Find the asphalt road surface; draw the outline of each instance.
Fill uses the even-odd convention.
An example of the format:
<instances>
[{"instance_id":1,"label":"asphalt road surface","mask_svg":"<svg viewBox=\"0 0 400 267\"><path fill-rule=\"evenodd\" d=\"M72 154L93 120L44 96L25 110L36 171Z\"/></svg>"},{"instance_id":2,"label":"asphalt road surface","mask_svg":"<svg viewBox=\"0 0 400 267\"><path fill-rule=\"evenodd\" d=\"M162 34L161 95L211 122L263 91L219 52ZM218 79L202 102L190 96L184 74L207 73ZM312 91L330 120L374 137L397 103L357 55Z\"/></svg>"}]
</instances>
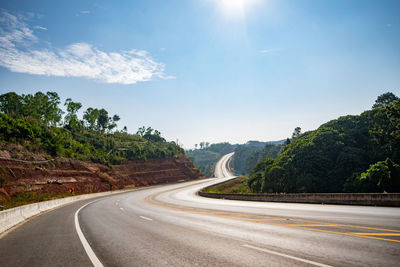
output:
<instances>
[{"instance_id":1,"label":"asphalt road surface","mask_svg":"<svg viewBox=\"0 0 400 267\"><path fill-rule=\"evenodd\" d=\"M210 199L197 196L196 192L204 186L231 178L232 174L224 167L232 153L223 158L217 165L216 178L146 188L131 192L72 204L41 215L32 219L1 237L0 242L0 266L185 266L399 266L400 258L400 208L302 204L253 202ZM77 234L81 229L81 237Z\"/></svg>"}]
</instances>

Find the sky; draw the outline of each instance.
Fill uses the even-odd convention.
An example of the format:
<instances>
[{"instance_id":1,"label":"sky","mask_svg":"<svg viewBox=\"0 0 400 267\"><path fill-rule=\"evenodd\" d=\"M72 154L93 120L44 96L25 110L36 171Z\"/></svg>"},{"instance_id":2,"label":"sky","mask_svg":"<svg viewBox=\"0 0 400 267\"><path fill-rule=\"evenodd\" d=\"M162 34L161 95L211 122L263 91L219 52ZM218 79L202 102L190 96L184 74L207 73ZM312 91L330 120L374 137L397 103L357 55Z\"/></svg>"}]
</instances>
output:
<instances>
[{"instance_id":1,"label":"sky","mask_svg":"<svg viewBox=\"0 0 400 267\"><path fill-rule=\"evenodd\" d=\"M244 143L250 140L271 141L289 138L295 127L300 126L303 132L315 129L323 123L347 114L359 114L372 106L378 95L390 91L400 97L400 1L337 0L333 1L313 0L194 0L90 1L16 0L10 1L0 0L0 94L13 91L19 94L56 91L64 102L67 97L83 104L81 112L89 107L102 108L120 116L119 128L127 127L129 133L135 133L140 126L156 128L169 141L177 141L185 148L191 148L202 141L213 143L221 142Z\"/></svg>"}]
</instances>

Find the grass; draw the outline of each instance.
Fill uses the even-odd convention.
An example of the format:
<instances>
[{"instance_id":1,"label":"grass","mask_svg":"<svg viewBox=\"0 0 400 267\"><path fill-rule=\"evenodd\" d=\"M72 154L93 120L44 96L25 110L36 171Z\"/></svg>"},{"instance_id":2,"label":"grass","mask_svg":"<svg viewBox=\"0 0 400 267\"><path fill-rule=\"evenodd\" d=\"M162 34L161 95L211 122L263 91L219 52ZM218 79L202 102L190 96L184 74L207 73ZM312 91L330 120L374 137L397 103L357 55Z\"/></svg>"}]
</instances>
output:
<instances>
[{"instance_id":1,"label":"grass","mask_svg":"<svg viewBox=\"0 0 400 267\"><path fill-rule=\"evenodd\" d=\"M247 185L247 183L248 177L242 176L228 181L224 183L216 185L211 187L206 188L201 192L210 193L233 194L250 194L252 193Z\"/></svg>"},{"instance_id":2,"label":"grass","mask_svg":"<svg viewBox=\"0 0 400 267\"><path fill-rule=\"evenodd\" d=\"M8 200L6 201L0 201L0 205L2 205L7 209L8 209L23 205L50 200L67 197L72 196L70 193L54 194L48 193L26 192L19 192Z\"/></svg>"}]
</instances>

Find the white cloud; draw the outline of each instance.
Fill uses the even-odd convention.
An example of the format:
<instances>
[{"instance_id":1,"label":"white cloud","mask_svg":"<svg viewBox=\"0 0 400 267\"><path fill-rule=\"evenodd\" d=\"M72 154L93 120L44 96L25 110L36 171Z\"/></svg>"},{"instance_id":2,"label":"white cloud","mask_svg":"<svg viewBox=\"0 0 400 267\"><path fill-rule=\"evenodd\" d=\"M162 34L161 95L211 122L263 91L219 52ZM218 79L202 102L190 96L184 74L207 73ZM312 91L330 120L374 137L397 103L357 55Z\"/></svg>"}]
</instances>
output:
<instances>
[{"instance_id":1,"label":"white cloud","mask_svg":"<svg viewBox=\"0 0 400 267\"><path fill-rule=\"evenodd\" d=\"M38 26L39 25L32 27L35 29L43 30L47 30L47 28L46 27Z\"/></svg>"},{"instance_id":2,"label":"white cloud","mask_svg":"<svg viewBox=\"0 0 400 267\"><path fill-rule=\"evenodd\" d=\"M170 79L175 77L164 75L165 64L154 61L145 50L134 50L106 53L87 43L74 43L64 48L60 49L54 48L50 45L47 49L33 49L32 47L40 43L40 41L33 33L22 16L17 16L1 10L0 23L0 65L14 72L51 76L72 77L82 77L108 83L133 84L142 81L148 81L155 77L163 79Z\"/></svg>"},{"instance_id":3,"label":"white cloud","mask_svg":"<svg viewBox=\"0 0 400 267\"><path fill-rule=\"evenodd\" d=\"M282 50L277 48L275 49L265 49L258 51L262 54L267 54L280 51Z\"/></svg>"},{"instance_id":4,"label":"white cloud","mask_svg":"<svg viewBox=\"0 0 400 267\"><path fill-rule=\"evenodd\" d=\"M88 10L81 10L83 11L79 11L76 15L77 16L82 16L90 14L90 11Z\"/></svg>"}]
</instances>

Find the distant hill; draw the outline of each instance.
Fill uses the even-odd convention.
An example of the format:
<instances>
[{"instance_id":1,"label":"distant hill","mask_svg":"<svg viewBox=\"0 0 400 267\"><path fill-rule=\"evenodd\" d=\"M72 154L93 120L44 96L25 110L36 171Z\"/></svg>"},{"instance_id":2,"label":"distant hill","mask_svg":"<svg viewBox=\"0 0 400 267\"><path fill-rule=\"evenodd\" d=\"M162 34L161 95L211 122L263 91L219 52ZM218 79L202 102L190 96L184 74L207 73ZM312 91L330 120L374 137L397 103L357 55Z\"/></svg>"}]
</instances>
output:
<instances>
[{"instance_id":1,"label":"distant hill","mask_svg":"<svg viewBox=\"0 0 400 267\"><path fill-rule=\"evenodd\" d=\"M232 166L235 170L235 174L243 174L247 173L261 160L268 156L276 157L280 150L280 145L284 143L285 140L265 142L251 140L244 144L231 144L227 142L208 145L200 149L186 150L187 155L192 158L195 164L206 176L211 177L214 175L214 168L217 161L224 155L228 153L235 152L235 155L232 162Z\"/></svg>"},{"instance_id":2,"label":"distant hill","mask_svg":"<svg viewBox=\"0 0 400 267\"><path fill-rule=\"evenodd\" d=\"M234 151L237 145L233 145L226 142L222 143L219 143L208 145L200 149L186 150L186 154L192 159L196 167L200 169L207 177L214 177L214 168L217 161L224 155L230 153Z\"/></svg>"},{"instance_id":3,"label":"distant hill","mask_svg":"<svg viewBox=\"0 0 400 267\"><path fill-rule=\"evenodd\" d=\"M231 164L234 171L236 175L244 175L249 174L251 170L255 167L257 163L267 157L276 158L282 151L285 140L279 140L281 141L264 142L250 141L242 145L238 145L235 149L235 153Z\"/></svg>"},{"instance_id":4,"label":"distant hill","mask_svg":"<svg viewBox=\"0 0 400 267\"><path fill-rule=\"evenodd\" d=\"M259 147L265 147L267 145L280 145L285 143L283 142L287 141L284 139L283 140L275 141L269 141L265 142L257 141L249 141L246 143L241 146Z\"/></svg>"}]
</instances>

